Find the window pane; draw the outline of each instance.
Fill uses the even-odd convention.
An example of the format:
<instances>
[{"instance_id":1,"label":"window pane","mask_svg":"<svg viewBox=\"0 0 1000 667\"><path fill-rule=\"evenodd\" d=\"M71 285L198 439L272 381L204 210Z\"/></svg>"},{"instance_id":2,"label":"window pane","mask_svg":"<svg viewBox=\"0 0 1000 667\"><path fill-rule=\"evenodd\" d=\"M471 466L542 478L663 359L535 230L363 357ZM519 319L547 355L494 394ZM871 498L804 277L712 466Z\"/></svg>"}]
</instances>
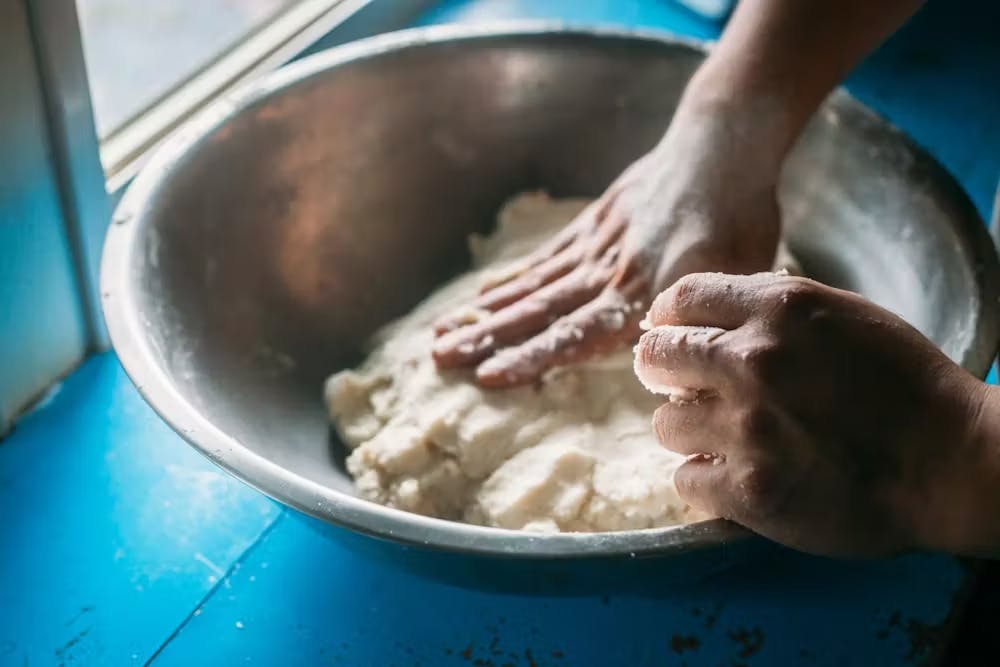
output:
<instances>
[{"instance_id":1,"label":"window pane","mask_svg":"<svg viewBox=\"0 0 1000 667\"><path fill-rule=\"evenodd\" d=\"M202 69L269 20L299 0L158 0L151 2L140 0L77 0L78 9L99 137L106 137L169 91Z\"/></svg>"}]
</instances>

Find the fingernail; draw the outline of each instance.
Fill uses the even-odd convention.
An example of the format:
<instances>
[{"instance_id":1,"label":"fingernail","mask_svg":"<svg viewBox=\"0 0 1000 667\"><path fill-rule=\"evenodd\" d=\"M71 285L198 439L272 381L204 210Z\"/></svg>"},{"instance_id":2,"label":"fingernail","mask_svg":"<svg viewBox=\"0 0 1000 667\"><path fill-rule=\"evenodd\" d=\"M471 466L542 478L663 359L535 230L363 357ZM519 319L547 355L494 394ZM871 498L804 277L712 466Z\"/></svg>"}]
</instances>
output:
<instances>
[{"instance_id":1,"label":"fingernail","mask_svg":"<svg viewBox=\"0 0 1000 667\"><path fill-rule=\"evenodd\" d=\"M495 343L494 335L488 334L475 342L469 341L462 343L457 347L457 351L461 354L470 356L489 351Z\"/></svg>"},{"instance_id":2,"label":"fingernail","mask_svg":"<svg viewBox=\"0 0 1000 667\"><path fill-rule=\"evenodd\" d=\"M710 463L713 465L719 465L725 462L725 455L717 453L700 452L698 453L691 454L686 457L686 462L697 463Z\"/></svg>"},{"instance_id":3,"label":"fingernail","mask_svg":"<svg viewBox=\"0 0 1000 667\"><path fill-rule=\"evenodd\" d=\"M512 370L494 370L489 367L497 365L487 361L480 365L476 372L476 378L478 383L482 386L493 389L502 389L511 388L528 382Z\"/></svg>"}]
</instances>

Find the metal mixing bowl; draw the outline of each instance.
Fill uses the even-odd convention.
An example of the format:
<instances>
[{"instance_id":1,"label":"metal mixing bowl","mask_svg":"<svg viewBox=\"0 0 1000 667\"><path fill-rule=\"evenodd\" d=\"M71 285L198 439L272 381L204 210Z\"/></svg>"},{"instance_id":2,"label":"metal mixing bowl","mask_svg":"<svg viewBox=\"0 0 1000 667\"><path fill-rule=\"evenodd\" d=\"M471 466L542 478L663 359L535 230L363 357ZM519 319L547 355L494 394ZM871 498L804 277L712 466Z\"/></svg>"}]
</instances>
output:
<instances>
[{"instance_id":1,"label":"metal mixing bowl","mask_svg":"<svg viewBox=\"0 0 1000 667\"><path fill-rule=\"evenodd\" d=\"M258 489L316 518L379 538L358 543L393 560L443 563L441 551L460 552L479 576L496 577L498 564L529 558L554 579L590 576L571 564L668 560L674 571L688 574L736 558L755 538L723 520L669 529L600 534L535 535L441 521L382 507L357 498L343 466L343 450L330 437L320 391L326 375L359 361L363 340L380 325L402 314L464 265L467 234L488 229L501 202L522 189L543 188L556 195L597 195L625 166L653 145L664 130L687 80L704 56L698 45L662 35L532 24L497 28L442 27L386 35L313 56L245 88L193 121L156 153L126 194L108 234L102 271L103 300L112 339L126 370L147 400L184 438L219 465ZM836 94L817 115L788 164L781 192L789 243L811 276L858 291L903 315L977 376L985 374L997 344L998 263L982 221L950 175L902 135L845 94Z\"/></svg>"}]
</instances>

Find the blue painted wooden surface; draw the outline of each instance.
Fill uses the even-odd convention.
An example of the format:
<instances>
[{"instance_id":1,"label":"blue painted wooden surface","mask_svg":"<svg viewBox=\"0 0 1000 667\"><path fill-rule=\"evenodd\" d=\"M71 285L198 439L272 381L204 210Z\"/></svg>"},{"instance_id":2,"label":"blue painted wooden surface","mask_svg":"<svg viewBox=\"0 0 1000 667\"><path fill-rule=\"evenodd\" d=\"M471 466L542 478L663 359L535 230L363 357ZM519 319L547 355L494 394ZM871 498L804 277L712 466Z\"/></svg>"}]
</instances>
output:
<instances>
[{"instance_id":1,"label":"blue painted wooden surface","mask_svg":"<svg viewBox=\"0 0 1000 667\"><path fill-rule=\"evenodd\" d=\"M240 664L445 665L746 665L845 664L904 664L925 656L926 643L949 612L964 575L955 560L938 556L915 556L884 563L842 563L789 555L657 599L623 596L569 600L492 595L454 589L371 563L311 530L307 520L276 505L216 470L164 426L140 399L110 354L93 358L0 446L0 665ZM989 3L962 3L973 15L952 17L941 0L851 77L852 90L911 133L958 175L985 215L1000 168L1000 104L998 47L989 38ZM715 29L661 0L473 0L446 2L423 18L422 23L531 16L660 27L704 37Z\"/></svg>"},{"instance_id":2,"label":"blue painted wooden surface","mask_svg":"<svg viewBox=\"0 0 1000 667\"><path fill-rule=\"evenodd\" d=\"M112 354L93 357L0 444L0 665L118 665L145 662L209 592L219 585L229 567L280 513L278 506L208 463L161 422L129 383Z\"/></svg>"},{"instance_id":3,"label":"blue painted wooden surface","mask_svg":"<svg viewBox=\"0 0 1000 667\"><path fill-rule=\"evenodd\" d=\"M912 641L942 619L962 574L944 558L925 556L871 564L845 563L786 554L769 562L729 572L705 584L677 589L661 597L626 596L559 598L502 596L453 588L381 567L355 555L305 525L313 519L287 517L252 551L232 576L230 588L213 597L162 654L156 664L183 667L197 656L207 664L313 664L398 666L552 666L735 665L850 665L862 649L869 665L902 664L908 655L925 658L923 646Z\"/></svg>"},{"instance_id":4,"label":"blue painted wooden surface","mask_svg":"<svg viewBox=\"0 0 1000 667\"><path fill-rule=\"evenodd\" d=\"M842 664L859 651L885 665L926 656L922 638L945 620L964 575L954 559L937 556L912 556L888 562L858 564L785 554L695 587L680 587L661 597L526 598L466 591L419 578L367 560L311 528L311 520L275 504L222 473L175 436L142 401L110 353L91 359L0 446L0 518L5 546L0 551L0 665L242 664L441 665L534 665L759 664Z\"/></svg>"}]
</instances>

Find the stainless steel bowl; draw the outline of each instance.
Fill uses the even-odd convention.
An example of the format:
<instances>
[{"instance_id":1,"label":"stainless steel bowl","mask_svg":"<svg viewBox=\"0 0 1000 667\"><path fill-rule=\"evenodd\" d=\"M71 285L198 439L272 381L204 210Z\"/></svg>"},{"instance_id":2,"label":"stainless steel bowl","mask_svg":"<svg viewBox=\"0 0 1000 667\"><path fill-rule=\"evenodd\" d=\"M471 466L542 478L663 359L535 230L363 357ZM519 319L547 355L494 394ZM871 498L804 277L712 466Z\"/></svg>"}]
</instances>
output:
<instances>
[{"instance_id":1,"label":"stainless steel bowl","mask_svg":"<svg viewBox=\"0 0 1000 667\"><path fill-rule=\"evenodd\" d=\"M442 27L382 36L311 57L241 90L193 121L156 153L122 201L107 237L102 273L104 305L112 339L125 368L147 400L191 444L237 477L279 500L332 524L400 543L497 559L628 561L643 556L711 562L722 545L747 545L751 539L746 531L720 520L663 530L542 536L436 520L378 506L355 497L337 443L331 440L321 398L323 378L358 361L362 343L376 327L405 312L464 264L466 235L489 228L501 201L520 190L542 187L557 195L596 195L630 162L652 146L666 127L685 83L704 56L698 45L662 35L534 24L495 28ZM860 291L906 317L972 372L984 375L997 344L998 263L981 219L950 175L902 135L845 94L836 94L816 117L788 164L781 192L789 240L808 272L819 279Z\"/></svg>"}]
</instances>

